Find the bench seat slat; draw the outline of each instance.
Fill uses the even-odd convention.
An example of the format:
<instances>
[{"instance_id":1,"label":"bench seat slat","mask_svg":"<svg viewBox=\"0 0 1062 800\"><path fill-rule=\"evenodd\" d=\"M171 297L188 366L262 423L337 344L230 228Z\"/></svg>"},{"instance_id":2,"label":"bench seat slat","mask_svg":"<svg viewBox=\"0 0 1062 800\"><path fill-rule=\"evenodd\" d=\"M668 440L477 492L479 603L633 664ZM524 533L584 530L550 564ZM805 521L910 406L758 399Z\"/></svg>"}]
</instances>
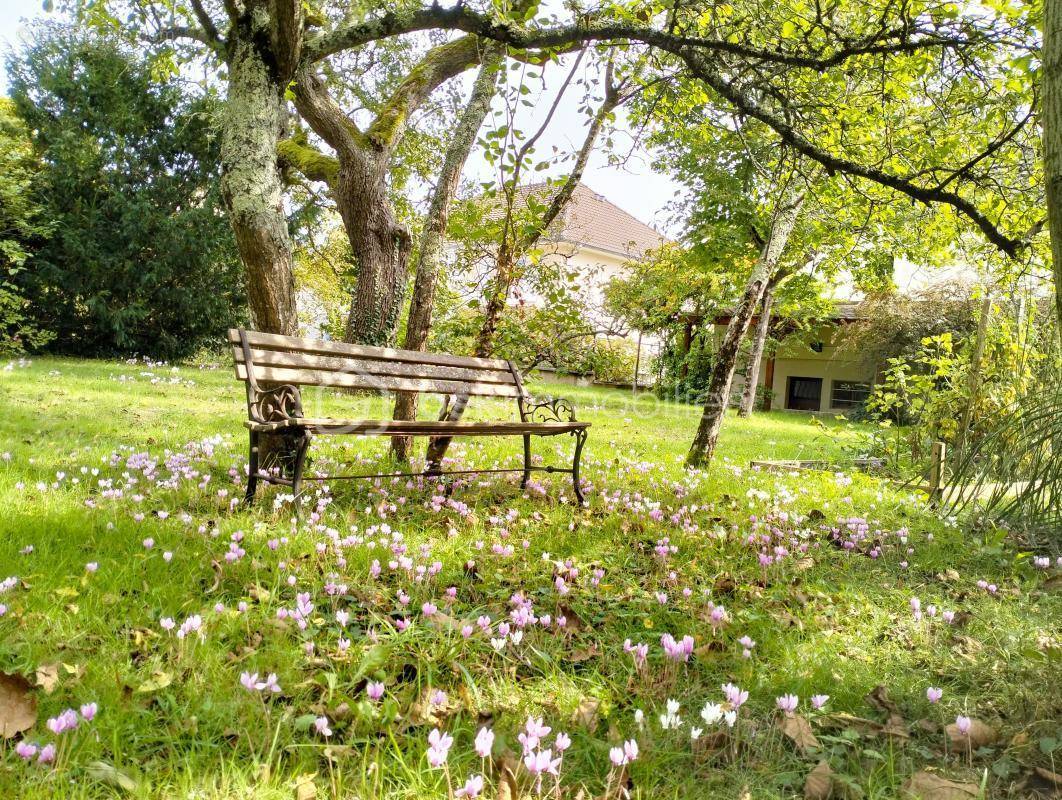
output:
<instances>
[{"instance_id":1,"label":"bench seat slat","mask_svg":"<svg viewBox=\"0 0 1062 800\"><path fill-rule=\"evenodd\" d=\"M252 348L251 358L257 372L265 367L277 367L293 369L306 369L333 372L421 379L437 379L516 385L512 370L489 370L427 364L420 364L348 357L322 355L303 352L289 352ZM241 347L233 347L233 355L236 363L244 363L244 354Z\"/></svg>"},{"instance_id":2,"label":"bench seat slat","mask_svg":"<svg viewBox=\"0 0 1062 800\"><path fill-rule=\"evenodd\" d=\"M538 423L516 422L453 422L430 420L399 421L393 420L350 420L319 418L294 418L283 422L269 423L246 423L250 429L266 432L295 427L301 427L316 433L344 433L368 435L445 435L466 436L520 434L553 435L588 428L591 423L583 422L552 422Z\"/></svg>"},{"instance_id":3,"label":"bench seat slat","mask_svg":"<svg viewBox=\"0 0 1062 800\"><path fill-rule=\"evenodd\" d=\"M256 364L254 368L255 378L260 382L388 391L405 391L444 394L516 398L521 396L519 388L513 384L505 384L459 381L423 378L406 378L304 369L276 367L261 367ZM236 375L241 380L247 380L246 364L238 363L236 367Z\"/></svg>"},{"instance_id":4,"label":"bench seat slat","mask_svg":"<svg viewBox=\"0 0 1062 800\"><path fill-rule=\"evenodd\" d=\"M334 355L342 357L364 358L418 364L428 364L484 370L508 370L508 363L504 360L458 356L442 353L432 353L392 348L383 348L349 344L341 342L292 337L246 330L247 339L250 346L260 349L269 349L286 352L300 352L323 355ZM230 343L240 346L239 329L229 329L228 336Z\"/></svg>"}]
</instances>

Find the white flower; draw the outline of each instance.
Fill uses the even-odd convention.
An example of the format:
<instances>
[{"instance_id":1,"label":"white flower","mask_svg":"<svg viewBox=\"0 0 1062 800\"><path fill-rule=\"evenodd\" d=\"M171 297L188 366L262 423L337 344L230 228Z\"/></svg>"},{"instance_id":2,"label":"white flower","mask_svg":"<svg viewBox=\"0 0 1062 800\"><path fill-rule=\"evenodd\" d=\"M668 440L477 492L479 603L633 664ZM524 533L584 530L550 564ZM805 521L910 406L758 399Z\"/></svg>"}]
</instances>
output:
<instances>
[{"instance_id":1,"label":"white flower","mask_svg":"<svg viewBox=\"0 0 1062 800\"><path fill-rule=\"evenodd\" d=\"M723 717L727 726L727 727L731 728L736 724L737 714L736 710L731 710L724 712Z\"/></svg>"},{"instance_id":2,"label":"white flower","mask_svg":"<svg viewBox=\"0 0 1062 800\"><path fill-rule=\"evenodd\" d=\"M719 721L723 715L723 710L719 704L708 702L701 711L701 717L707 725L712 725Z\"/></svg>"},{"instance_id":3,"label":"white flower","mask_svg":"<svg viewBox=\"0 0 1062 800\"><path fill-rule=\"evenodd\" d=\"M666 705L667 713L673 715L677 714L680 708L680 703L677 701L672 699L668 699Z\"/></svg>"},{"instance_id":4,"label":"white flower","mask_svg":"<svg viewBox=\"0 0 1062 800\"><path fill-rule=\"evenodd\" d=\"M692 741L696 741L702 735L703 731L701 728L696 727L692 727L690 732L690 736Z\"/></svg>"}]
</instances>

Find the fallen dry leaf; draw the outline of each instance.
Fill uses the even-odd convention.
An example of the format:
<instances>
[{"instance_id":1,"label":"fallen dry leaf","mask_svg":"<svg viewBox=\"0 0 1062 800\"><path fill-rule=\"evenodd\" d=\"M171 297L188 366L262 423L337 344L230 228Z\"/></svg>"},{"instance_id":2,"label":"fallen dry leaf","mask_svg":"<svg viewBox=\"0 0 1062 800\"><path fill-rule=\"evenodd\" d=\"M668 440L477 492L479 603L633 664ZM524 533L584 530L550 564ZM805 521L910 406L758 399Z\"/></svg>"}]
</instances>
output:
<instances>
[{"instance_id":1,"label":"fallen dry leaf","mask_svg":"<svg viewBox=\"0 0 1062 800\"><path fill-rule=\"evenodd\" d=\"M805 782L804 793L805 800L829 800L833 792L833 771L827 761L820 761L808 774Z\"/></svg>"},{"instance_id":2,"label":"fallen dry leaf","mask_svg":"<svg viewBox=\"0 0 1062 800\"><path fill-rule=\"evenodd\" d=\"M316 774L304 774L299 776L295 780L294 793L295 800L313 800L318 795L314 781Z\"/></svg>"},{"instance_id":3,"label":"fallen dry leaf","mask_svg":"<svg viewBox=\"0 0 1062 800\"><path fill-rule=\"evenodd\" d=\"M572 722L592 732L597 728L599 716L600 700L592 697L585 697L572 714Z\"/></svg>"},{"instance_id":4,"label":"fallen dry leaf","mask_svg":"<svg viewBox=\"0 0 1062 800\"><path fill-rule=\"evenodd\" d=\"M903 796L915 800L969 800L980 797L980 788L976 784L955 782L925 771L920 771L911 776L903 785L901 789Z\"/></svg>"},{"instance_id":5,"label":"fallen dry leaf","mask_svg":"<svg viewBox=\"0 0 1062 800\"><path fill-rule=\"evenodd\" d=\"M966 734L961 733L955 723L949 724L945 729L949 740L952 744L965 748L968 744L975 750L981 747L990 745L996 741L997 735L994 729L977 719L971 719L970 728Z\"/></svg>"},{"instance_id":6,"label":"fallen dry leaf","mask_svg":"<svg viewBox=\"0 0 1062 800\"><path fill-rule=\"evenodd\" d=\"M172 676L167 672L161 670L157 670L152 673L152 676L137 687L136 693L148 693L160 690L169 686L172 682Z\"/></svg>"},{"instance_id":7,"label":"fallen dry leaf","mask_svg":"<svg viewBox=\"0 0 1062 800\"><path fill-rule=\"evenodd\" d=\"M779 723L779 727L786 736L792 740L797 749L804 753L819 747L819 743L812 730L810 724L804 717L797 715L783 717Z\"/></svg>"},{"instance_id":8,"label":"fallen dry leaf","mask_svg":"<svg viewBox=\"0 0 1062 800\"><path fill-rule=\"evenodd\" d=\"M87 764L86 773L95 780L130 793L136 792L138 784L132 777L109 764L101 761L97 761Z\"/></svg>"},{"instance_id":9,"label":"fallen dry leaf","mask_svg":"<svg viewBox=\"0 0 1062 800\"><path fill-rule=\"evenodd\" d=\"M1058 788L1062 789L1062 774L1057 773L1042 767L1035 767L1034 771L1039 777Z\"/></svg>"},{"instance_id":10,"label":"fallen dry leaf","mask_svg":"<svg viewBox=\"0 0 1062 800\"><path fill-rule=\"evenodd\" d=\"M27 680L20 675L0 673L0 737L10 738L32 727L37 720L36 701L32 693L32 687Z\"/></svg>"},{"instance_id":11,"label":"fallen dry leaf","mask_svg":"<svg viewBox=\"0 0 1062 800\"><path fill-rule=\"evenodd\" d=\"M59 663L52 663L38 666L35 672L35 678L37 686L41 687L46 694L51 694L58 684L59 672Z\"/></svg>"}]
</instances>

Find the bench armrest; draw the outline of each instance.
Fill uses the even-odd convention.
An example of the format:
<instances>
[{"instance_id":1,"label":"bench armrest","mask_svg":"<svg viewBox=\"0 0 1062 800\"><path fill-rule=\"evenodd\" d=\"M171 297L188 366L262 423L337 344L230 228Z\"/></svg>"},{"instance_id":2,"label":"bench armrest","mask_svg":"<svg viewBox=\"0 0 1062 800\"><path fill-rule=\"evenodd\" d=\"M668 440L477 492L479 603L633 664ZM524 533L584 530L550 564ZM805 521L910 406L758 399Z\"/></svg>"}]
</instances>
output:
<instances>
[{"instance_id":1,"label":"bench armrest","mask_svg":"<svg viewBox=\"0 0 1062 800\"><path fill-rule=\"evenodd\" d=\"M304 416L301 404L301 392L297 386L290 384L280 384L264 388L260 386L254 389L248 382L248 415L251 421L259 423L274 423Z\"/></svg>"},{"instance_id":2,"label":"bench armrest","mask_svg":"<svg viewBox=\"0 0 1062 800\"><path fill-rule=\"evenodd\" d=\"M540 398L528 397L522 401L521 407L523 418L529 422L576 422L574 404L568 399L560 397L546 397Z\"/></svg>"}]
</instances>

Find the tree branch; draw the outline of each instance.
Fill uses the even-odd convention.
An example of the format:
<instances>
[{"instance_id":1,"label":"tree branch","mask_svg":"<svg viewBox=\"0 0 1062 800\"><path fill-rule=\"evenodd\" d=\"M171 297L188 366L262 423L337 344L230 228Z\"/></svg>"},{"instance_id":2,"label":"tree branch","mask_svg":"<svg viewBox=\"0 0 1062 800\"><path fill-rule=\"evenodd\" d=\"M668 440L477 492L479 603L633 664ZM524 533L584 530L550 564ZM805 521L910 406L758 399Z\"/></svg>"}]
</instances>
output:
<instances>
[{"instance_id":1,"label":"tree branch","mask_svg":"<svg viewBox=\"0 0 1062 800\"><path fill-rule=\"evenodd\" d=\"M191 0L192 9L203 31L208 39L212 42L214 47L219 48L224 46L224 40L220 35L217 27L203 5L201 0Z\"/></svg>"},{"instance_id":2,"label":"tree branch","mask_svg":"<svg viewBox=\"0 0 1062 800\"><path fill-rule=\"evenodd\" d=\"M696 53L687 51L681 55L693 75L703 81L742 113L759 120L772 129L788 146L824 166L829 173L840 172L864 178L902 193L925 204L940 203L951 206L971 220L992 244L1012 258L1022 246L1022 240L1008 237L970 201L956 192L938 187L921 186L902 176L890 174L879 168L861 164L833 154L814 144L782 118L763 107L752 95L729 81L712 68Z\"/></svg>"}]
</instances>

